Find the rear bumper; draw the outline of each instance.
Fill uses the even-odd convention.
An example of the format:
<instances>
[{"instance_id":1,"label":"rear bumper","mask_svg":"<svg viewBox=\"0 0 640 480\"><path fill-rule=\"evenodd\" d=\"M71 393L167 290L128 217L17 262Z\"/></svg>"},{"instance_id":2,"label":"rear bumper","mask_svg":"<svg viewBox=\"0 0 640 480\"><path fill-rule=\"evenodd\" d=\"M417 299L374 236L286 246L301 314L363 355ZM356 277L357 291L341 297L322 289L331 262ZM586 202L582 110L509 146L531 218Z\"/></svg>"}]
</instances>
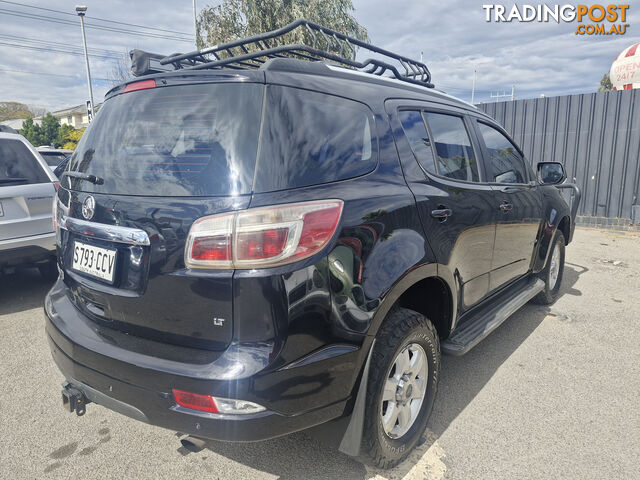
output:
<instances>
[{"instance_id":1,"label":"rear bumper","mask_svg":"<svg viewBox=\"0 0 640 480\"><path fill-rule=\"evenodd\" d=\"M48 260L55 255L55 232L43 234L6 240L0 240L0 266L14 266L28 264L39 263Z\"/></svg>"},{"instance_id":2,"label":"rear bumper","mask_svg":"<svg viewBox=\"0 0 640 480\"><path fill-rule=\"evenodd\" d=\"M314 389L305 394L291 395L295 384L286 383L283 391L274 387L266 391L259 388L271 377L276 379L271 385L283 384L277 379L281 372L261 372L257 375L227 380L188 376L174 365L174 374L166 371L172 362L165 359L157 359L163 370L140 366L140 361L123 361L122 348L117 345L117 338L111 338L79 313L64 294L60 279L45 300L46 331L54 361L69 382L84 393L91 401L140 421L200 437L226 441L259 441L284 435L324 423L344 415L348 404L348 398L309 411L291 411L305 401L305 395L315 395L314 399L306 404L317 403L318 395L323 396L323 390ZM171 392L172 388L223 397L249 400L264 406L267 410L256 414L240 415L210 414L180 407L176 403ZM310 365L287 370L298 370L295 374L303 380L315 374L316 369L332 368L327 365ZM111 350L111 356L96 352L95 342L102 341L102 351ZM193 365L196 374L205 370L202 365ZM208 366L224 360L225 352ZM140 353L128 356L127 360L141 357ZM277 412L272 405L278 406L281 410Z\"/></svg>"}]
</instances>

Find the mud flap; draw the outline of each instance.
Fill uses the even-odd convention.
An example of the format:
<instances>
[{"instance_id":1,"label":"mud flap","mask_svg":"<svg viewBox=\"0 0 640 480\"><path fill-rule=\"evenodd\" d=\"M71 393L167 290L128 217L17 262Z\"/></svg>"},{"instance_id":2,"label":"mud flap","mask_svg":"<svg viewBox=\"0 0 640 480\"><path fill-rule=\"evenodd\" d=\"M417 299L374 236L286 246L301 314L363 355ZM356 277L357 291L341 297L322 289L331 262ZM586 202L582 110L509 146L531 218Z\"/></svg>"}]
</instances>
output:
<instances>
[{"instance_id":1,"label":"mud flap","mask_svg":"<svg viewBox=\"0 0 640 480\"><path fill-rule=\"evenodd\" d=\"M363 434L365 411L365 407L368 379L368 375L372 353L375 345L375 338L371 346L363 372L356 399L349 423L340 443L339 451L343 453L354 457L360 455L361 444Z\"/></svg>"}]
</instances>

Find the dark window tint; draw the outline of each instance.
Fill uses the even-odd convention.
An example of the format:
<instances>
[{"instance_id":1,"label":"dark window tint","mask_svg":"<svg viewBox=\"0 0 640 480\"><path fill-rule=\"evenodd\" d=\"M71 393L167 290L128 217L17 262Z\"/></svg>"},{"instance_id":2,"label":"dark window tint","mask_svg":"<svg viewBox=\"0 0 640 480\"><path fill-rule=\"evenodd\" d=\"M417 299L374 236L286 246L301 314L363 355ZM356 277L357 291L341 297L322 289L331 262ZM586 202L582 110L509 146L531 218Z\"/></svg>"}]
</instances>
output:
<instances>
[{"instance_id":1,"label":"dark window tint","mask_svg":"<svg viewBox=\"0 0 640 480\"><path fill-rule=\"evenodd\" d=\"M478 182L479 178L477 163L468 133L462 118L457 116L425 112L426 119L433 137L437 158L437 168L440 175L458 180Z\"/></svg>"},{"instance_id":2,"label":"dark window tint","mask_svg":"<svg viewBox=\"0 0 640 480\"><path fill-rule=\"evenodd\" d=\"M66 158L65 154L61 153L53 152L39 152L44 159L48 165L54 167L58 165Z\"/></svg>"},{"instance_id":3,"label":"dark window tint","mask_svg":"<svg viewBox=\"0 0 640 480\"><path fill-rule=\"evenodd\" d=\"M513 144L498 130L485 124L479 123L479 128L489 154L489 166L491 181L499 183L526 183L527 177L525 163L523 158Z\"/></svg>"},{"instance_id":4,"label":"dark window tint","mask_svg":"<svg viewBox=\"0 0 640 480\"><path fill-rule=\"evenodd\" d=\"M269 86L267 90L267 101L262 133L255 188L257 193L318 184L355 177L369 172L376 167L376 147L372 117L368 108L360 103L314 92L285 87Z\"/></svg>"},{"instance_id":5,"label":"dark window tint","mask_svg":"<svg viewBox=\"0 0 640 480\"><path fill-rule=\"evenodd\" d=\"M431 173L436 173L434 162L433 152L429 136L427 131L420 111L399 111L399 117L405 133L409 141L412 150L418 161L425 170Z\"/></svg>"},{"instance_id":6,"label":"dark window tint","mask_svg":"<svg viewBox=\"0 0 640 480\"><path fill-rule=\"evenodd\" d=\"M104 193L158 196L211 196L250 193L254 172L261 111L263 86L258 84L238 83L213 84L161 87L118 95L106 101L82 139L70 161L69 170L84 172L103 178L105 184L99 185L64 177L76 189Z\"/></svg>"},{"instance_id":7,"label":"dark window tint","mask_svg":"<svg viewBox=\"0 0 640 480\"><path fill-rule=\"evenodd\" d=\"M26 145L18 140L0 139L0 186L28 184L46 183L50 181L35 157Z\"/></svg>"}]
</instances>

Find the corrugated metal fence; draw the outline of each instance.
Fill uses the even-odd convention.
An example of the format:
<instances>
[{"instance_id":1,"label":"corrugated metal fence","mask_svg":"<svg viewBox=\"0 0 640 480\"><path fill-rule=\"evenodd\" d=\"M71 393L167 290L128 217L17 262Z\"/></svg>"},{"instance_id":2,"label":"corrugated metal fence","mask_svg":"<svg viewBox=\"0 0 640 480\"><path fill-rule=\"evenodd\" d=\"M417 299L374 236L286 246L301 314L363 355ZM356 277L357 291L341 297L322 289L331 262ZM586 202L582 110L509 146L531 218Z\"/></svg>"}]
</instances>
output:
<instances>
[{"instance_id":1,"label":"corrugated metal fence","mask_svg":"<svg viewBox=\"0 0 640 480\"><path fill-rule=\"evenodd\" d=\"M635 221L640 222L640 135L640 89L631 90L512 101L477 105L481 109L501 123L521 147L532 164L542 161L558 161L564 163L568 178L581 186L583 196L578 215L586 216L631 219L635 216Z\"/></svg>"}]
</instances>

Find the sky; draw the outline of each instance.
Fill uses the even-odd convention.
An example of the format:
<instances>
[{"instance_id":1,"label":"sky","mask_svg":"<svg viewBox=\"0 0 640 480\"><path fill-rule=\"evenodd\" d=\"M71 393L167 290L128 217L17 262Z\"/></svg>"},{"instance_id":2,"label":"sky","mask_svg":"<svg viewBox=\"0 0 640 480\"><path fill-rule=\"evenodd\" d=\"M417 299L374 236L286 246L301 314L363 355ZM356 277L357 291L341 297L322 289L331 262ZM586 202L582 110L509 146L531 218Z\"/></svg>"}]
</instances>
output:
<instances>
[{"instance_id":1,"label":"sky","mask_svg":"<svg viewBox=\"0 0 640 480\"><path fill-rule=\"evenodd\" d=\"M617 55L631 44L640 42L640 0L627 0L630 6L626 23L630 25L625 35L603 37L575 35L576 23L487 23L482 5L489 1L455 0L354 0L355 17L368 31L373 44L418 60L421 54L431 72L435 87L470 102L474 69L476 73L475 103L497 101L490 95L505 92L510 95L513 85L516 99L593 92ZM75 12L76 0L0 0L0 101L17 101L50 110L56 110L84 103L88 97L80 24ZM113 69L129 49L136 48L164 54L192 51L194 47L192 0L84 0L87 6L86 33L94 91L94 101L98 104L114 82ZM197 8L220 3L215 0L197 0ZM134 24L138 26L107 22L103 20ZM509 9L514 2L503 2ZM534 5L545 2L526 2Z\"/></svg>"}]
</instances>

